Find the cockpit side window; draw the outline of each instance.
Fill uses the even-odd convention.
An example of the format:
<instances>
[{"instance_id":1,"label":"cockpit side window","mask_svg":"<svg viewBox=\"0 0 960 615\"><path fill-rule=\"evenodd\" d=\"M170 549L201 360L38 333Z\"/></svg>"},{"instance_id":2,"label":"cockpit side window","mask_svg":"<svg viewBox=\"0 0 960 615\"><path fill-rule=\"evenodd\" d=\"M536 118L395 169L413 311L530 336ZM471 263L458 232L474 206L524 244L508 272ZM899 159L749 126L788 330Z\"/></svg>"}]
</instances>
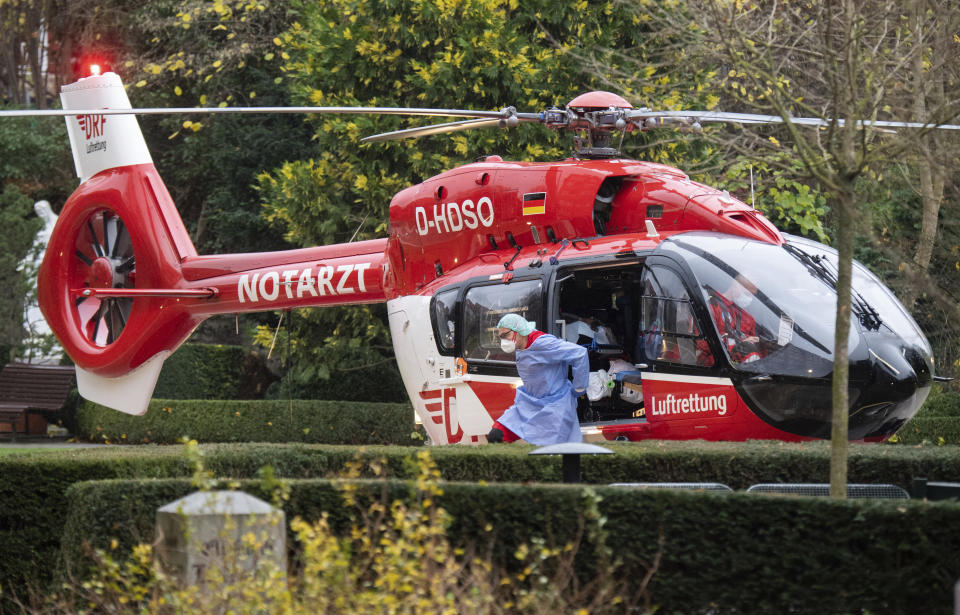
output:
<instances>
[{"instance_id":1,"label":"cockpit side window","mask_svg":"<svg viewBox=\"0 0 960 615\"><path fill-rule=\"evenodd\" d=\"M506 353L502 351L496 325L502 316L509 313L516 313L528 320L536 322L542 314L543 296L543 288L541 279L522 281L515 281L510 284L497 284L473 287L468 290L464 298L462 331L463 339L463 355L466 359L514 363L514 353ZM545 328L538 322L538 328Z\"/></svg>"},{"instance_id":2,"label":"cockpit side window","mask_svg":"<svg viewBox=\"0 0 960 615\"><path fill-rule=\"evenodd\" d=\"M436 294L433 298L431 312L438 351L447 355L451 355L455 352L456 332L456 302L459 289L451 289Z\"/></svg>"},{"instance_id":3,"label":"cockpit side window","mask_svg":"<svg viewBox=\"0 0 960 615\"><path fill-rule=\"evenodd\" d=\"M643 292L641 303L641 316L637 343L636 356L650 360L705 367L713 367L715 361L692 306L690 296L679 275L666 267L654 265L645 268L642 280Z\"/></svg>"}]
</instances>

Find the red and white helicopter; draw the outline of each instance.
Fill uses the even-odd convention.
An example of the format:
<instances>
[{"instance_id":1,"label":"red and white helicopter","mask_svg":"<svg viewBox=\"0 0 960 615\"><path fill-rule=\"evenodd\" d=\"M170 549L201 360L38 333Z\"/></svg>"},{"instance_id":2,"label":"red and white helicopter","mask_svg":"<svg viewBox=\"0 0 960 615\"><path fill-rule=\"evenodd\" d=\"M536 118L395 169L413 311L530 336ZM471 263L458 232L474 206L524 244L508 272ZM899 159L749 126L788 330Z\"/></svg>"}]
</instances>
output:
<instances>
[{"instance_id":1,"label":"red and white helicopter","mask_svg":"<svg viewBox=\"0 0 960 615\"><path fill-rule=\"evenodd\" d=\"M780 122L778 117L710 112L659 112L636 108L616 94L591 91L561 108L539 112L358 108L206 109L211 112L310 112L430 115L471 119L375 136L371 140L439 134L467 128L535 122L579 132L576 156L557 162L510 162L493 155L448 171L397 193L389 206L389 238L269 253L198 255L154 165L119 77L107 72L63 87L63 110L30 113L65 115L80 184L62 209L39 274L39 301L47 321L76 365L79 390L84 397L130 414L144 413L164 360L210 315L306 307L386 302L396 358L410 398L433 443L481 443L499 414L511 405L519 381L512 356L501 352L495 324L504 313L518 312L546 331L588 346L597 386L580 407L582 430L609 439L803 440L829 437L837 254L831 247L780 233L760 212L719 190L695 182L673 167L621 158L610 139L667 122ZM930 344L904 307L864 266L854 264L854 317L850 337L850 439L876 442L893 434L919 409L930 389L934 368ZM728 293L736 287L750 302L735 314ZM135 114L202 111L147 109ZM877 126L900 127L912 124L877 122ZM824 120L798 119L802 123L822 125Z\"/></svg>"}]
</instances>

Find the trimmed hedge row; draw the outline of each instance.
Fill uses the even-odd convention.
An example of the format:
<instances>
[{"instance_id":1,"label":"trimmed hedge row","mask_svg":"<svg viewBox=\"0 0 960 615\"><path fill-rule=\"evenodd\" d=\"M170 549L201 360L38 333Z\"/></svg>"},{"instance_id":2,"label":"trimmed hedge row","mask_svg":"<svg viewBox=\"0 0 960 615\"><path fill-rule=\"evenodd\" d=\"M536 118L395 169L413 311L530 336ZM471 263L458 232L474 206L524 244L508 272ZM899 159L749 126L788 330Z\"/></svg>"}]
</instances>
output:
<instances>
[{"instance_id":1,"label":"trimmed hedge row","mask_svg":"<svg viewBox=\"0 0 960 615\"><path fill-rule=\"evenodd\" d=\"M50 580L59 554L66 489L80 481L120 478L165 478L190 476L191 470L179 447L130 446L105 449L75 449L41 454L0 457L0 587L22 588L27 579L42 583ZM611 443L607 446L617 454L582 458L582 477L585 482L603 484L615 482L688 482L717 481L739 490L759 482L827 482L830 448L824 443L791 444L775 442L724 443L682 442L648 442L644 443ZM334 475L357 456L384 458L392 476L407 476L409 459L420 449L407 447L356 447L294 444L225 444L201 446L206 467L219 477L252 478L267 464L282 478L316 478ZM430 451L446 481L560 482L562 476L559 458L527 455L534 447L519 445L434 447ZM850 448L849 478L850 482L893 483L908 489L914 477L921 476L931 480L960 481L960 449L953 446L881 446L863 445Z\"/></svg>"},{"instance_id":2,"label":"trimmed hedge row","mask_svg":"<svg viewBox=\"0 0 960 615\"><path fill-rule=\"evenodd\" d=\"M605 516L610 545L624 562L617 573L635 593L648 563L654 560L662 536L661 561L649 589L653 603L664 613L718 612L735 613L946 612L952 605L952 585L960 575L960 533L950 530L960 524L960 504L892 501L834 501L827 499L624 489L599 487L600 511ZM509 565L513 549L541 536L552 546L574 541L585 515L583 488L563 485L445 484L438 502L454 516L448 535L454 544L493 549L494 560ZM123 554L137 541L152 540L155 509L192 491L188 480L159 481L127 480L82 483L71 487L63 551L76 565L81 541L91 537L94 546L106 548L112 537L120 540ZM344 532L351 514L344 509L335 482L323 480L292 481L289 501L283 503L288 519L297 516L316 521L324 510L330 512L333 525ZM604 574L591 559L596 547L585 537L578 551L577 567L582 575ZM390 482L391 497L403 497L410 487L399 481ZM370 497L377 497L384 483L371 481L360 487ZM260 497L270 499L263 486L247 483L241 487Z\"/></svg>"},{"instance_id":3,"label":"trimmed hedge row","mask_svg":"<svg viewBox=\"0 0 960 615\"><path fill-rule=\"evenodd\" d=\"M412 407L407 403L389 403L301 400L217 400L153 399L145 416L133 417L82 399L77 409L76 434L95 442L150 443L178 443L185 435L204 442L298 442L324 444L416 444L422 441L422 434L414 427ZM960 417L955 412L960 396L937 385L919 414L905 425L897 435L901 443L914 444L922 442L960 444ZM230 356L243 350L238 348L197 345L191 348L192 352L209 352L211 348Z\"/></svg>"},{"instance_id":4,"label":"trimmed hedge row","mask_svg":"<svg viewBox=\"0 0 960 615\"><path fill-rule=\"evenodd\" d=\"M85 400L80 405L77 412L77 434L92 441L118 443L177 443L185 436L204 442L298 442L318 444L344 444L353 445L386 444L415 445L424 441L414 425L414 409L407 403L389 403L295 400L184 400L153 399L144 416L130 416Z\"/></svg>"},{"instance_id":5,"label":"trimmed hedge row","mask_svg":"<svg viewBox=\"0 0 960 615\"><path fill-rule=\"evenodd\" d=\"M298 442L324 444L416 444L422 442L422 433L414 427L412 407L407 403L392 403L298 400L212 400L154 399L144 416L133 417L82 399L77 409L76 434L95 442L150 443L178 443L185 435L204 442ZM959 396L936 386L920 413L903 427L897 435L899 441L908 444L929 443L960 444L960 417L955 412ZM243 349L211 346L232 353Z\"/></svg>"}]
</instances>

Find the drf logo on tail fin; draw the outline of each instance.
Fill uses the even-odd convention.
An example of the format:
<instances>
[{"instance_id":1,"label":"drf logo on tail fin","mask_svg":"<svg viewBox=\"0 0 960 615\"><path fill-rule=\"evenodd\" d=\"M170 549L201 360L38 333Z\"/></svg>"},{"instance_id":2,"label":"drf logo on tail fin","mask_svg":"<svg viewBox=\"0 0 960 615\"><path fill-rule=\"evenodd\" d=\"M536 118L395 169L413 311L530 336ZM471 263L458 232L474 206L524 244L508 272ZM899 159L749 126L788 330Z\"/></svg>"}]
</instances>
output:
<instances>
[{"instance_id":1,"label":"drf logo on tail fin","mask_svg":"<svg viewBox=\"0 0 960 615\"><path fill-rule=\"evenodd\" d=\"M81 130L83 131L86 140L103 136L103 127L107 120L103 115L78 115L77 120Z\"/></svg>"}]
</instances>

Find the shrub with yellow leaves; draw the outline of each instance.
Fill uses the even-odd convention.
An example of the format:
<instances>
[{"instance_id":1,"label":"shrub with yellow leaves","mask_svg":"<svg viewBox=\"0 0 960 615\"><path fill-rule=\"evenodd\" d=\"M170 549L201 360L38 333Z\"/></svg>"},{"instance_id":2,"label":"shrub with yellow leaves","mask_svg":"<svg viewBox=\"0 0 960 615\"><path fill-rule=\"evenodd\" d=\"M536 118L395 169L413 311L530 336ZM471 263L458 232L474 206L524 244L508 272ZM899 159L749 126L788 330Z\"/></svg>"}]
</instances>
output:
<instances>
[{"instance_id":1,"label":"shrub with yellow leaves","mask_svg":"<svg viewBox=\"0 0 960 615\"><path fill-rule=\"evenodd\" d=\"M35 612L160 613L418 613L584 613L651 612L649 595L628 596L616 573L618 565L604 533L598 495L588 489L583 492L588 504L580 527L595 546L590 556L596 559L591 580L579 579L573 569L580 541L554 546L538 536L512 550L512 561L497 566L489 555L496 529L488 524L469 549L453 545L446 533L453 519L437 502L443 491L439 470L427 450L417 454L405 495L391 497L385 459L349 463L338 482L345 511L351 513L347 525L331 520L336 511L323 511L317 521L295 518L289 526L297 542L290 576L262 557L251 567L248 559L261 550L263 537L251 531L223 555L224 566L208 568L203 582L190 586L161 564L150 545L137 545L128 559L120 561L110 549L94 553L97 564L94 576L77 584L64 585L61 592L44 600ZM288 492L268 467L261 477L275 488L274 505L282 505ZM198 476L205 474L195 448L187 442L187 450ZM380 497L371 496L371 474L381 484Z\"/></svg>"}]
</instances>

